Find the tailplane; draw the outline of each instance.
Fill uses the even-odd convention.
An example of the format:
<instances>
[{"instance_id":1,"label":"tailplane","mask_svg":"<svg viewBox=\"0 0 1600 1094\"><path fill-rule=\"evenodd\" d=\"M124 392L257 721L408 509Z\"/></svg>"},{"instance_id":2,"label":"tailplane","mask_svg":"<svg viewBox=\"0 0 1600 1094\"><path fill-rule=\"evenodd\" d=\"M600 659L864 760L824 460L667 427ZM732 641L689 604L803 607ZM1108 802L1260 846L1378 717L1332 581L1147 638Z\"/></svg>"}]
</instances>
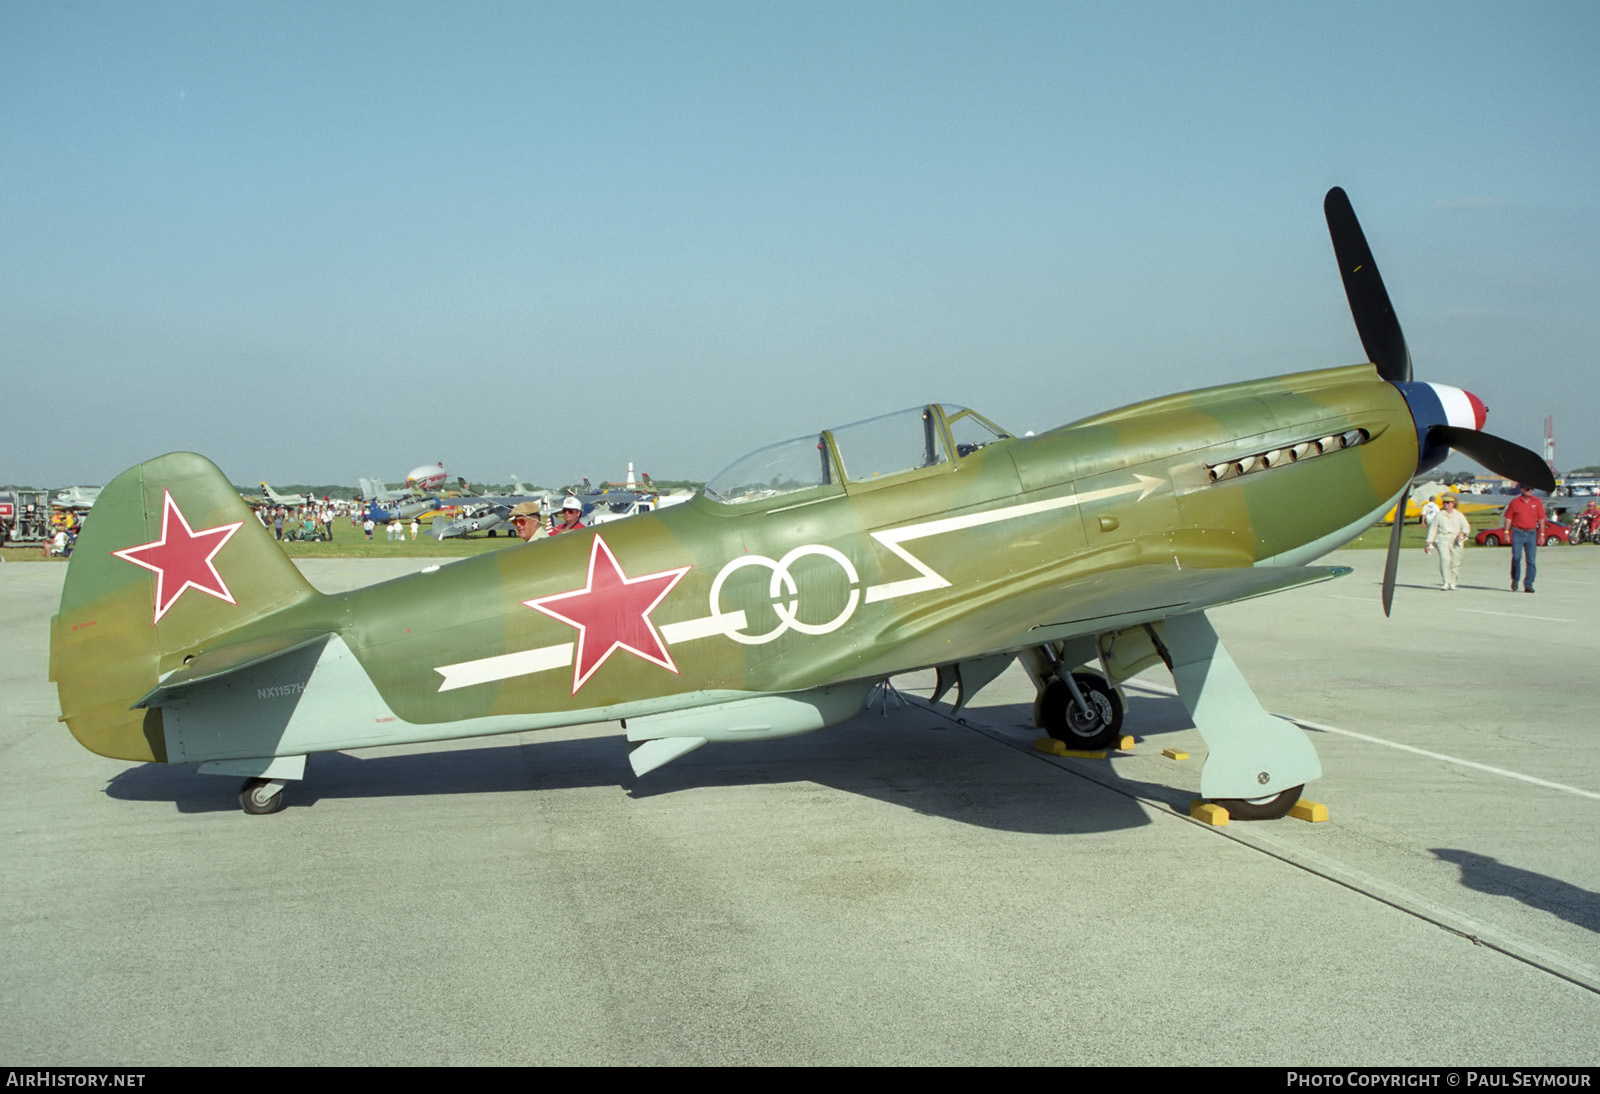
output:
<instances>
[{"instance_id":1,"label":"tailplane","mask_svg":"<svg viewBox=\"0 0 1600 1094\"><path fill-rule=\"evenodd\" d=\"M77 543L66 575L59 612L52 621L51 678L58 685L63 719L83 746L104 755L133 760L166 760L160 710L134 707L166 677L211 646L265 636L278 628L264 620L319 598L216 466L197 454L172 453L125 471L104 489Z\"/></svg>"}]
</instances>

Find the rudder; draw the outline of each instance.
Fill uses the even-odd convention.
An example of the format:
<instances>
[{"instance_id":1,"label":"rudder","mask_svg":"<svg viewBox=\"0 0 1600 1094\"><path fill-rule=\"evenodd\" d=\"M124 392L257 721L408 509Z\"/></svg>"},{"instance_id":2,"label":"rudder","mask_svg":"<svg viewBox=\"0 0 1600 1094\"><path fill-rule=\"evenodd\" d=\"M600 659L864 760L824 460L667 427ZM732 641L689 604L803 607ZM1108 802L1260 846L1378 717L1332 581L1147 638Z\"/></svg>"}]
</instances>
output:
<instances>
[{"instance_id":1,"label":"rudder","mask_svg":"<svg viewBox=\"0 0 1600 1094\"><path fill-rule=\"evenodd\" d=\"M172 453L127 470L104 488L77 542L64 583L59 612L52 621L51 678L58 686L63 719L82 745L103 755L132 760L166 760L159 709L130 709L191 656L225 636L230 642L266 630L261 621L319 597L214 464L193 453Z\"/></svg>"}]
</instances>

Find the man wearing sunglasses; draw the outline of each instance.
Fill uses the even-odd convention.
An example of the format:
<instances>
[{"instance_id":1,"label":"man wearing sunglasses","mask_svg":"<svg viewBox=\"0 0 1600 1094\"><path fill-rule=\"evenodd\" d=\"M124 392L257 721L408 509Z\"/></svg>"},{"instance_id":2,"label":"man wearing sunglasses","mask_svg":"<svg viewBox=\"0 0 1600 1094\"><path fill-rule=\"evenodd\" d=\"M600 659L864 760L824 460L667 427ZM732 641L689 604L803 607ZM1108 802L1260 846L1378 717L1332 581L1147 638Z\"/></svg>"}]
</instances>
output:
<instances>
[{"instance_id":1,"label":"man wearing sunglasses","mask_svg":"<svg viewBox=\"0 0 1600 1094\"><path fill-rule=\"evenodd\" d=\"M1447 492L1439 498L1440 511L1430 524L1423 552L1428 553L1437 545L1442 590L1456 590L1466 539L1470 531L1469 521L1459 512L1458 497Z\"/></svg>"},{"instance_id":2,"label":"man wearing sunglasses","mask_svg":"<svg viewBox=\"0 0 1600 1094\"><path fill-rule=\"evenodd\" d=\"M1527 484L1518 484L1519 496L1505 507L1503 518L1503 530L1508 531L1511 548L1511 591L1515 592L1521 579L1524 592L1533 593L1536 571L1535 560L1538 540L1543 535L1546 518L1545 506L1534 493L1534 488ZM1526 555L1526 573L1522 573L1520 564Z\"/></svg>"},{"instance_id":3,"label":"man wearing sunglasses","mask_svg":"<svg viewBox=\"0 0 1600 1094\"><path fill-rule=\"evenodd\" d=\"M538 502L522 502L512 508L507 518L517 535L526 542L545 535Z\"/></svg>"}]
</instances>

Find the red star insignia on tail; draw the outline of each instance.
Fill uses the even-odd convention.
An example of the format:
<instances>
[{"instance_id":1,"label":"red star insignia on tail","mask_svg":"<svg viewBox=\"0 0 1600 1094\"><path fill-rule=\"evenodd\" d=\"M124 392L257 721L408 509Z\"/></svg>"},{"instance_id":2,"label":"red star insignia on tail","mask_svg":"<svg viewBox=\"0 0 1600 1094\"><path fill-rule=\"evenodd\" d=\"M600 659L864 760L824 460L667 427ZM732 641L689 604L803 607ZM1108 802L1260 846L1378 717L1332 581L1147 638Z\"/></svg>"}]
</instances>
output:
<instances>
[{"instance_id":1,"label":"red star insignia on tail","mask_svg":"<svg viewBox=\"0 0 1600 1094\"><path fill-rule=\"evenodd\" d=\"M526 605L578 629L572 693L576 693L616 649L621 648L677 674L678 671L649 615L691 567L687 566L631 578L623 573L607 543L598 535L593 539L586 586L575 591L524 601Z\"/></svg>"},{"instance_id":2,"label":"red star insignia on tail","mask_svg":"<svg viewBox=\"0 0 1600 1094\"><path fill-rule=\"evenodd\" d=\"M237 603L212 562L215 556L242 525L242 521L196 531L192 529L168 491L164 491L164 506L161 537L156 541L114 552L115 556L154 572L157 578L153 624L157 623L186 589L193 588L231 604Z\"/></svg>"}]
</instances>

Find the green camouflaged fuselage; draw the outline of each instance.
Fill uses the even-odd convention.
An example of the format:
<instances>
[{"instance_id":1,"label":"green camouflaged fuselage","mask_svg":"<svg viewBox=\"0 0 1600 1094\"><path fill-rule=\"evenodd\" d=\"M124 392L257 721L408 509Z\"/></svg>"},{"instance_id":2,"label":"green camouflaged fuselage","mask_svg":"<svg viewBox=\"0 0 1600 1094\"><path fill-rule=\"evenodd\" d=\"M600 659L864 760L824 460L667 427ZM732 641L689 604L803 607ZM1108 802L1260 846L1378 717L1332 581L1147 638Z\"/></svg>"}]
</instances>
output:
<instances>
[{"instance_id":1,"label":"green camouflaged fuselage","mask_svg":"<svg viewBox=\"0 0 1600 1094\"><path fill-rule=\"evenodd\" d=\"M731 504L702 495L683 505L495 552L337 596L311 591L221 475L200 457L175 453L126 472L104 490L75 552L52 633L51 678L58 683L64 720L86 748L130 760L180 759L162 711L188 704L181 759L260 753L258 742L229 751L230 728L208 711L306 706L314 673L354 672L335 663L346 649L376 696L353 674L347 706L323 706L316 725L266 739L287 752L473 735L643 715L748 696L798 692L1026 648L1292 585L1292 571L1353 537L1393 503L1418 465L1417 435L1402 395L1362 364L1175 395L1085 419L1036 437L999 439L968 452L952 441L941 410L930 408L942 457L930 466L850 481L829 431L818 439L830 482ZM190 557L195 586L173 593L179 571L145 565L187 533L214 551L207 571Z\"/></svg>"}]
</instances>

